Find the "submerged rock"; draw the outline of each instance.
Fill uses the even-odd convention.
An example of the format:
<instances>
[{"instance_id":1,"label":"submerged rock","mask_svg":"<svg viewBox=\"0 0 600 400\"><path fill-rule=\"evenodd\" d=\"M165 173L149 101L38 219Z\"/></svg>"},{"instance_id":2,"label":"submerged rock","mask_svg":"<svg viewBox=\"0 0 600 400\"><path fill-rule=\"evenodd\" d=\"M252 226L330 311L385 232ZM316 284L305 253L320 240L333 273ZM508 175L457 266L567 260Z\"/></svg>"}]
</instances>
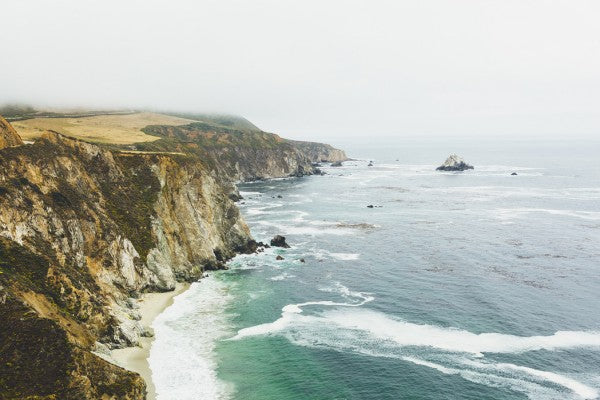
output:
<instances>
[{"instance_id":1,"label":"submerged rock","mask_svg":"<svg viewBox=\"0 0 600 400\"><path fill-rule=\"evenodd\" d=\"M279 254L278 256L277 254L276 260L280 261L283 260L285 259L281 256Z\"/></svg>"},{"instance_id":2,"label":"submerged rock","mask_svg":"<svg viewBox=\"0 0 600 400\"><path fill-rule=\"evenodd\" d=\"M368 167L372 167L374 165L373 162L374 161L369 161L368 166Z\"/></svg>"},{"instance_id":3,"label":"submerged rock","mask_svg":"<svg viewBox=\"0 0 600 400\"><path fill-rule=\"evenodd\" d=\"M331 167L338 167L343 166L343 163L340 161L335 161L337 162L333 162L331 165Z\"/></svg>"},{"instance_id":4,"label":"submerged rock","mask_svg":"<svg viewBox=\"0 0 600 400\"><path fill-rule=\"evenodd\" d=\"M511 176L514 176L519 175L515 172L511 173Z\"/></svg>"},{"instance_id":5,"label":"submerged rock","mask_svg":"<svg viewBox=\"0 0 600 400\"><path fill-rule=\"evenodd\" d=\"M462 171L475 168L471 165L467 164L462 158L455 154L451 154L442 165L436 168L436 170L447 171Z\"/></svg>"},{"instance_id":6,"label":"submerged rock","mask_svg":"<svg viewBox=\"0 0 600 400\"><path fill-rule=\"evenodd\" d=\"M290 248L290 247L286 242L285 237L280 235L276 235L270 242L271 246L286 248Z\"/></svg>"}]
</instances>

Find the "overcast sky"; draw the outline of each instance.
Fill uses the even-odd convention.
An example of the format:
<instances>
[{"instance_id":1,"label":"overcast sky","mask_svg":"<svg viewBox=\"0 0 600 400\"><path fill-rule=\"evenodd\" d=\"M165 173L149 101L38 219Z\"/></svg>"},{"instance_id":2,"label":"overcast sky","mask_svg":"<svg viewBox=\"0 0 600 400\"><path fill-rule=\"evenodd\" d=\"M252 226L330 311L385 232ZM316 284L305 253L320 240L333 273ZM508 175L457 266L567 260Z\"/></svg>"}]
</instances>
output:
<instances>
[{"instance_id":1,"label":"overcast sky","mask_svg":"<svg viewBox=\"0 0 600 400\"><path fill-rule=\"evenodd\" d=\"M244 115L263 129L291 137L338 141L359 136L383 137L458 135L600 136L600 1L505 0L319 1L180 0L158 1L7 0L2 2L0 77L0 102L24 102L47 105L113 107L146 107L192 111L215 111Z\"/></svg>"}]
</instances>

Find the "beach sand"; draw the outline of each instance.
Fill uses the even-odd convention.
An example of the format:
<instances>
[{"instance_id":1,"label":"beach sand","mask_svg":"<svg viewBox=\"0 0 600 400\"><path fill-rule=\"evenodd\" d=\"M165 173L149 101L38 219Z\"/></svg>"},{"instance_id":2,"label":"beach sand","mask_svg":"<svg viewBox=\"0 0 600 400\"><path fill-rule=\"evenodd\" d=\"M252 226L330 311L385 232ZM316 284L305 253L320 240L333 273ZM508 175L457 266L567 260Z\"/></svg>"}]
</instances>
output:
<instances>
[{"instance_id":1,"label":"beach sand","mask_svg":"<svg viewBox=\"0 0 600 400\"><path fill-rule=\"evenodd\" d=\"M156 397L155 388L152 382L152 376L148 361L149 352L152 344L153 338L140 338L140 346L111 350L111 357L116 364L126 369L140 374L147 384L147 400L154 400ZM155 318L173 303L173 298L188 289L190 285L187 283L178 283L174 291L161 293L148 293L143 295L139 301L141 318L141 324L146 327L150 327Z\"/></svg>"}]
</instances>

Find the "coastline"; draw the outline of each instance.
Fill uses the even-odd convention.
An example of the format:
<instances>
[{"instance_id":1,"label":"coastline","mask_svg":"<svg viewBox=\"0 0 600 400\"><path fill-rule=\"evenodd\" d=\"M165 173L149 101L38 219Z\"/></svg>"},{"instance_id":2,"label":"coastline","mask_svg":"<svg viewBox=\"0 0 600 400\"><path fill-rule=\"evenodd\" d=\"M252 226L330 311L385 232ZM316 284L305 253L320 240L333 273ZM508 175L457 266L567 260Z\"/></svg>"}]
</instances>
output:
<instances>
[{"instance_id":1,"label":"coastline","mask_svg":"<svg viewBox=\"0 0 600 400\"><path fill-rule=\"evenodd\" d=\"M110 351L110 357L115 364L123 368L140 374L146 383L147 387L147 400L156 400L156 393L152 378L152 372L149 365L148 358L154 337L142 337L140 340L140 345L121 349L115 349ZM139 302L139 310L141 317L140 323L145 327L151 327L153 320L168 307L173 304L173 298L184 292L190 287L190 283L177 283L176 287L173 291L167 292L156 292L143 294Z\"/></svg>"}]
</instances>

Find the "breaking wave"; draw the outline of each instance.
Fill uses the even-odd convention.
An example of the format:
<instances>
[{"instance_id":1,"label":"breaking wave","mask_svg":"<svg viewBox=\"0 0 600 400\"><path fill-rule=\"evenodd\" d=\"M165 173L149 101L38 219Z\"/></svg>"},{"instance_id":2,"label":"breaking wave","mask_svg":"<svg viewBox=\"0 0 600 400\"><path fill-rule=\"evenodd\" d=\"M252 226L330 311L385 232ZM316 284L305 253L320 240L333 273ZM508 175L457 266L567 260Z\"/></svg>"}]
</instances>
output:
<instances>
[{"instance_id":1,"label":"breaking wave","mask_svg":"<svg viewBox=\"0 0 600 400\"><path fill-rule=\"evenodd\" d=\"M554 351L577 348L600 349L600 332L572 331L561 331L545 336L518 336L499 333L474 333L466 330L423 324L410 323L386 314L359 307L373 300L372 296L364 293L354 292L339 284L322 290L340 294L345 301L321 300L283 306L281 317L272 322L240 329L230 340L238 340L259 336L283 336L296 345L317 348L323 348L343 352L351 352L378 357L396 358L436 370L445 374L454 374L470 381L495 387L504 387L519 391L533 398L564 398L568 394L585 399L594 399L598 397L598 390L570 377L547 371L486 359L495 354L514 354L540 350Z\"/></svg>"}]
</instances>

